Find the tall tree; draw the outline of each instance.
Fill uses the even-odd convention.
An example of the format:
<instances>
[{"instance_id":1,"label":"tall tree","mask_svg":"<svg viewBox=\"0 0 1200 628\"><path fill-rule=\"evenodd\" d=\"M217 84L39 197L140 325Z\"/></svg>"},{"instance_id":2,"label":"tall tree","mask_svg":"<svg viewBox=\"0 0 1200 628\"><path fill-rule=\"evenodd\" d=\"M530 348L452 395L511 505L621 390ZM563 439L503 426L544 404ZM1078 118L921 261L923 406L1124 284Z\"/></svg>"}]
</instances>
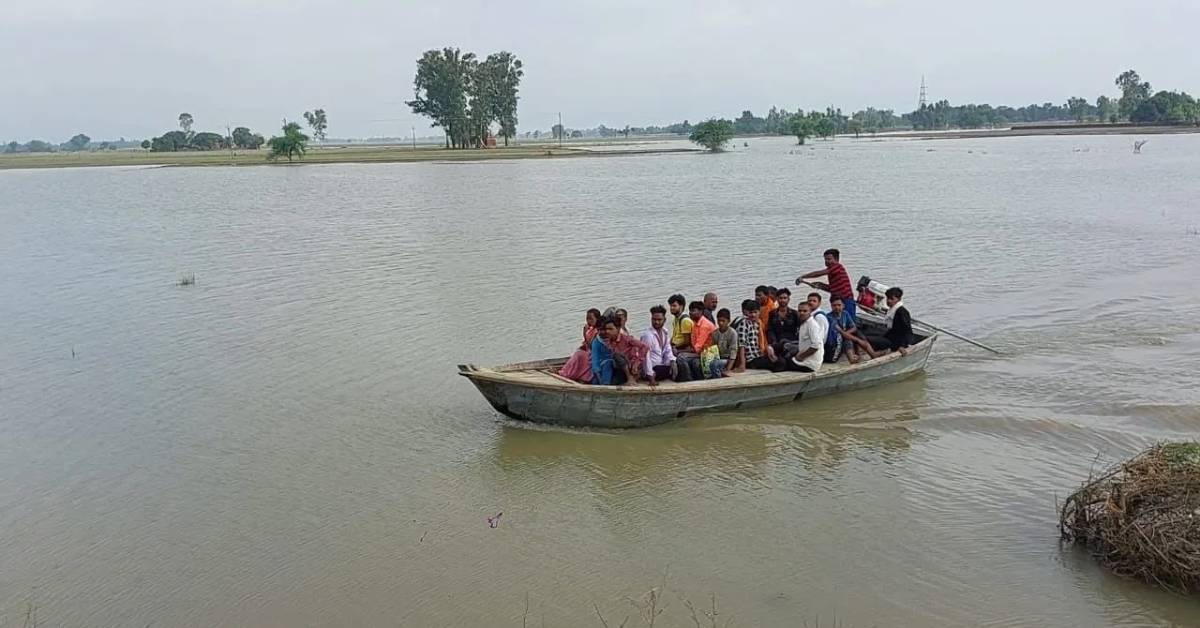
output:
<instances>
[{"instance_id":1,"label":"tall tree","mask_svg":"<svg viewBox=\"0 0 1200 628\"><path fill-rule=\"evenodd\" d=\"M847 122L847 132L854 134L855 138L859 138L860 135L863 130L864 126L862 120L852 119Z\"/></svg>"},{"instance_id":2,"label":"tall tree","mask_svg":"<svg viewBox=\"0 0 1200 628\"><path fill-rule=\"evenodd\" d=\"M189 113L185 112L179 114L178 123L182 131L187 135L191 136L191 131L194 121L193 116Z\"/></svg>"},{"instance_id":3,"label":"tall tree","mask_svg":"<svg viewBox=\"0 0 1200 628\"><path fill-rule=\"evenodd\" d=\"M303 116L312 130L313 134L313 138L319 141L323 141L326 137L327 119L326 113L324 109L316 109L312 112L304 111Z\"/></svg>"},{"instance_id":4,"label":"tall tree","mask_svg":"<svg viewBox=\"0 0 1200 628\"><path fill-rule=\"evenodd\" d=\"M789 125L789 133L797 137L798 141L798 145L804 145L807 137L813 135L813 122L807 117L798 113L791 118Z\"/></svg>"},{"instance_id":5,"label":"tall tree","mask_svg":"<svg viewBox=\"0 0 1200 628\"><path fill-rule=\"evenodd\" d=\"M564 130L563 126L559 124L554 124L551 129L553 139L561 139L564 134Z\"/></svg>"},{"instance_id":6,"label":"tall tree","mask_svg":"<svg viewBox=\"0 0 1200 628\"><path fill-rule=\"evenodd\" d=\"M1083 122L1086 118L1090 110L1090 105L1086 98L1079 97L1072 97L1067 100L1066 107L1076 122Z\"/></svg>"},{"instance_id":7,"label":"tall tree","mask_svg":"<svg viewBox=\"0 0 1200 628\"><path fill-rule=\"evenodd\" d=\"M475 60L474 53L463 53L457 48L448 47L441 50L427 50L417 62L417 70L414 80L414 99L405 102L415 114L428 116L432 121L431 126L444 128L448 147L465 147L468 123L466 113L467 95Z\"/></svg>"},{"instance_id":8,"label":"tall tree","mask_svg":"<svg viewBox=\"0 0 1200 628\"><path fill-rule=\"evenodd\" d=\"M499 124L499 133L504 139L505 145L508 146L510 138L515 137L517 125L517 110L519 86L524 73L522 63L512 52L502 51L488 56L480 66L487 75L489 93L490 118Z\"/></svg>"},{"instance_id":9,"label":"tall tree","mask_svg":"<svg viewBox=\"0 0 1200 628\"><path fill-rule=\"evenodd\" d=\"M294 157L303 158L309 137L302 132L299 124L295 122L289 122L285 120L282 128L283 136L274 136L266 143L270 149L267 159L274 161L285 155L290 163Z\"/></svg>"},{"instance_id":10,"label":"tall tree","mask_svg":"<svg viewBox=\"0 0 1200 628\"><path fill-rule=\"evenodd\" d=\"M825 139L832 138L836 132L836 124L833 118L822 116L816 122L815 130L818 135Z\"/></svg>"},{"instance_id":11,"label":"tall tree","mask_svg":"<svg viewBox=\"0 0 1200 628\"><path fill-rule=\"evenodd\" d=\"M1137 72L1131 69L1122 73L1115 79L1114 83L1121 90L1122 95L1118 102L1118 110L1121 117L1128 119L1136 108L1144 101L1150 98L1151 86L1149 82L1143 82Z\"/></svg>"},{"instance_id":12,"label":"tall tree","mask_svg":"<svg viewBox=\"0 0 1200 628\"><path fill-rule=\"evenodd\" d=\"M726 144L734 137L733 123L727 120L713 118L696 125L689 136L690 141L700 145L712 152L721 152Z\"/></svg>"},{"instance_id":13,"label":"tall tree","mask_svg":"<svg viewBox=\"0 0 1200 628\"><path fill-rule=\"evenodd\" d=\"M1096 100L1096 109L1099 120L1103 123L1114 121L1115 115L1115 105L1112 99L1106 95L1099 95Z\"/></svg>"}]
</instances>

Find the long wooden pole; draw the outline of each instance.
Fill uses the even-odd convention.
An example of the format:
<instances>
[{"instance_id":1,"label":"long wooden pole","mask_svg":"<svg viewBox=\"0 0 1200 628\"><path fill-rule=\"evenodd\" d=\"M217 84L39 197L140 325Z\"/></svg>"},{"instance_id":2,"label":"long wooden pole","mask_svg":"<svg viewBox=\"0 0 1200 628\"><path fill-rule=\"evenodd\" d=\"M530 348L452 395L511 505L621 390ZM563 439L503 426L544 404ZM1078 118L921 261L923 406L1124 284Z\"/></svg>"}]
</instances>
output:
<instances>
[{"instance_id":1,"label":"long wooden pole","mask_svg":"<svg viewBox=\"0 0 1200 628\"><path fill-rule=\"evenodd\" d=\"M1004 355L1002 352L977 341L954 332L914 318L911 318L913 322L953 337L998 355ZM816 289L828 292L827 287L822 286L811 283L806 280L801 280L801 283ZM873 311L878 312L872 308L869 308Z\"/></svg>"}]
</instances>

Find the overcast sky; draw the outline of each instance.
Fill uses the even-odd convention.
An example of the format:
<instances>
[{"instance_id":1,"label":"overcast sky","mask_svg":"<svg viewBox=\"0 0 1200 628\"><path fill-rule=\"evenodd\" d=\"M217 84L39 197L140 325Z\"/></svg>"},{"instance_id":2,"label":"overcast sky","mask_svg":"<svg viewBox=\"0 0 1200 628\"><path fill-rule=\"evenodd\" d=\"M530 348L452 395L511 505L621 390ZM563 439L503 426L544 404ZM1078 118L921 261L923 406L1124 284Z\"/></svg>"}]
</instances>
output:
<instances>
[{"instance_id":1,"label":"overcast sky","mask_svg":"<svg viewBox=\"0 0 1200 628\"><path fill-rule=\"evenodd\" d=\"M2 0L0 20L0 139L61 141L79 131L96 139L145 138L174 128L180 111L193 113L198 131L245 125L269 135L284 117L299 119L304 109L326 108L330 137L404 136L415 123L421 136L431 131L402 104L411 96L415 61L425 49L450 45L481 54L510 49L526 64L519 111L519 130L549 129L560 110L568 127L638 125L736 115L747 108L761 115L773 104L792 109L837 106L849 111L870 105L905 112L915 108L921 76L926 76L930 99L1016 105L1114 93L1113 77L1131 67L1157 88L1200 92L1200 0L1017 0L983 3L958 0L727 1L531 0L447 2L384 0Z\"/></svg>"}]
</instances>

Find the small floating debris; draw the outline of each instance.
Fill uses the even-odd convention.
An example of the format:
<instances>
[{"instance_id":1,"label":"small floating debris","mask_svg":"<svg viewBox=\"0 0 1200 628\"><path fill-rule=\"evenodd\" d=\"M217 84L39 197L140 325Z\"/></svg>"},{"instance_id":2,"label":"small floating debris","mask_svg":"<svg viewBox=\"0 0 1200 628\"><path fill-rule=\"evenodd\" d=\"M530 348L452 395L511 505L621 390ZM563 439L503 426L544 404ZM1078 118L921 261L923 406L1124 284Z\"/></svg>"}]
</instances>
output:
<instances>
[{"instance_id":1,"label":"small floating debris","mask_svg":"<svg viewBox=\"0 0 1200 628\"><path fill-rule=\"evenodd\" d=\"M194 285L196 281L194 273L182 276L177 285L182 286L187 286Z\"/></svg>"},{"instance_id":2,"label":"small floating debris","mask_svg":"<svg viewBox=\"0 0 1200 628\"><path fill-rule=\"evenodd\" d=\"M1200 442L1160 443L1119 464L1110 467L1097 476L1092 476L1074 493L1067 498L1060 511L1060 531L1064 540L1087 547L1100 562L1121 576L1140 579L1177 592L1200 592L1200 517Z\"/></svg>"},{"instance_id":3,"label":"small floating debris","mask_svg":"<svg viewBox=\"0 0 1200 628\"><path fill-rule=\"evenodd\" d=\"M491 517L487 517L487 522L490 528L496 529L500 522L500 518L503 513L502 511Z\"/></svg>"}]
</instances>

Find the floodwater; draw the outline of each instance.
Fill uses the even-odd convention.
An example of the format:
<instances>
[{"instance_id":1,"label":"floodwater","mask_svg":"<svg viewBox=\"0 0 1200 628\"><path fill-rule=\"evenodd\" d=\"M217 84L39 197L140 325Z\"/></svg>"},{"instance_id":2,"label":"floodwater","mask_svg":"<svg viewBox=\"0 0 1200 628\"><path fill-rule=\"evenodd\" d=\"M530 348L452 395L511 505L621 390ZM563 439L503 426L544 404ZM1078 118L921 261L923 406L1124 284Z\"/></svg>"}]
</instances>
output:
<instances>
[{"instance_id":1,"label":"floodwater","mask_svg":"<svg viewBox=\"0 0 1200 628\"><path fill-rule=\"evenodd\" d=\"M1128 137L1046 137L940 141L837 141L796 148L788 138L739 140L731 153L494 162L173 169L91 169L0 172L0 624L16 625L32 607L44 626L561 626L642 625L638 606L652 587L663 587L656 626L687 626L716 600L719 625L748 626L1188 626L1200 624L1200 603L1106 574L1084 552L1059 546L1054 505L1090 471L1159 439L1195 437L1200 426L1200 136L1156 136L1135 156ZM966 333L1008 353L998 358L943 337L924 376L880 388L770 409L695 417L664 427L622 433L532 429L501 419L454 369L460 363L488 364L564 355L577 343L585 308L625 305L640 330L650 305L715 289L726 306L820 265L820 250L838 245L851 272L903 287L914 316Z\"/></svg>"}]
</instances>

